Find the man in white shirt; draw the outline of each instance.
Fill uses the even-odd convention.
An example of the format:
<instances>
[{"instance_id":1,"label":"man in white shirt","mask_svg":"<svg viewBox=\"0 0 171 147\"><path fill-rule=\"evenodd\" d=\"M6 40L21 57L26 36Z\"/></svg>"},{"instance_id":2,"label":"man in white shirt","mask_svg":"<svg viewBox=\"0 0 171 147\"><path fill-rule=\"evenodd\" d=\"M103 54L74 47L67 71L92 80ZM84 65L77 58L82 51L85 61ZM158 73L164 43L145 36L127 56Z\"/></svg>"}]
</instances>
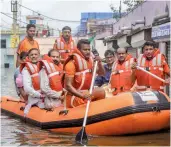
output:
<instances>
[{"instance_id":1,"label":"man in white shirt","mask_svg":"<svg viewBox=\"0 0 171 147\"><path fill-rule=\"evenodd\" d=\"M39 74L38 63L40 56L40 51L38 49L34 48L30 50L29 49L28 55L28 59L26 59L26 62L20 65L21 72L23 77L23 85L25 93L28 95L28 102L26 106L25 107L24 111L24 115L25 117L28 113L30 109L33 105L37 105L40 108L44 108L44 96L45 95L41 94L40 87L40 81Z\"/></svg>"}]
</instances>

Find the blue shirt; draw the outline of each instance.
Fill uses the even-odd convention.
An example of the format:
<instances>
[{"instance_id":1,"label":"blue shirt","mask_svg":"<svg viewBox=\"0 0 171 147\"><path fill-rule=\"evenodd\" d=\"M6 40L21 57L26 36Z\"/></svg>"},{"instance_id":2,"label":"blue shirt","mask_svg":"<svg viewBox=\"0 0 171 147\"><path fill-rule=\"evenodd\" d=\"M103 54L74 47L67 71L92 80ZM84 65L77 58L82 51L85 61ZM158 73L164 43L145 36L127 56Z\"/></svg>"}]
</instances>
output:
<instances>
[{"instance_id":1,"label":"blue shirt","mask_svg":"<svg viewBox=\"0 0 171 147\"><path fill-rule=\"evenodd\" d=\"M99 87L103 85L104 84L108 84L110 79L110 74L111 76L112 69L109 69L108 65L106 64L104 64L105 74L104 76L97 76L95 80L95 86L99 86Z\"/></svg>"}]
</instances>

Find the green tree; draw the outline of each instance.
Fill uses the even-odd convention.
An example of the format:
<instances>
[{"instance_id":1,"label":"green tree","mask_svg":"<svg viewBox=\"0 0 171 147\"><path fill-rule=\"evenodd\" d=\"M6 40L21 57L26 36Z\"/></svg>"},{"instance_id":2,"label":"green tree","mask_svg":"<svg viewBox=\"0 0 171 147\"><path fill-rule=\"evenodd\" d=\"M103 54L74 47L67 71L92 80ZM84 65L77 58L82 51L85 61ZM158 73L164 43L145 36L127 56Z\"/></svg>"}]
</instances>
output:
<instances>
[{"instance_id":1,"label":"green tree","mask_svg":"<svg viewBox=\"0 0 171 147\"><path fill-rule=\"evenodd\" d=\"M110 4L110 9L112 10L113 14L113 18L117 19L121 18L121 13L120 15L121 11L120 8L121 10L120 6L118 10L117 8L112 5L114 4Z\"/></svg>"},{"instance_id":2,"label":"green tree","mask_svg":"<svg viewBox=\"0 0 171 147\"><path fill-rule=\"evenodd\" d=\"M124 0L123 2L126 6L127 4L128 9L127 7L127 12L129 12L133 10L133 9L145 1L143 0Z\"/></svg>"}]
</instances>

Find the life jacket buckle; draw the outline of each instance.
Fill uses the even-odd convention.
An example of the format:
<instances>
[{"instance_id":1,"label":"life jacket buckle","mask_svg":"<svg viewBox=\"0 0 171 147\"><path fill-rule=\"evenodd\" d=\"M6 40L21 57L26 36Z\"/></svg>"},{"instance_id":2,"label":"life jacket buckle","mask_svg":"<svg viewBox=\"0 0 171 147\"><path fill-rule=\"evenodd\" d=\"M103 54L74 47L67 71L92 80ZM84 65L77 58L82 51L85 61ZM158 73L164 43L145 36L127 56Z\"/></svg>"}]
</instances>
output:
<instances>
[{"instance_id":1,"label":"life jacket buckle","mask_svg":"<svg viewBox=\"0 0 171 147\"><path fill-rule=\"evenodd\" d=\"M68 50L66 50L66 53L70 53L70 51Z\"/></svg>"},{"instance_id":2,"label":"life jacket buckle","mask_svg":"<svg viewBox=\"0 0 171 147\"><path fill-rule=\"evenodd\" d=\"M146 71L150 71L150 68L148 67L146 67Z\"/></svg>"}]
</instances>

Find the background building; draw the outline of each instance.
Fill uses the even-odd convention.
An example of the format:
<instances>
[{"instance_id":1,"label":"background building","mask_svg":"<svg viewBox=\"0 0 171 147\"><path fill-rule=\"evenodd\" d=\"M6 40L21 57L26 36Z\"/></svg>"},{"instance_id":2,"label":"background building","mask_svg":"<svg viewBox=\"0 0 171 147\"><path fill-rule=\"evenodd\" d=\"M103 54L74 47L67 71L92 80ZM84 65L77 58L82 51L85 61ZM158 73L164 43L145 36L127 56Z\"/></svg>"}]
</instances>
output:
<instances>
[{"instance_id":1,"label":"background building","mask_svg":"<svg viewBox=\"0 0 171 147\"><path fill-rule=\"evenodd\" d=\"M104 43L106 44L108 48L113 47L115 50L119 47L123 47L128 48L128 50L134 57L138 57L139 55L142 51L142 45L147 41L155 41L157 46L159 47L161 53L163 53L166 57L171 68L170 49L170 1L151 1L147 0L117 21L113 24L113 35L104 37ZM166 92L171 95L171 88L167 87ZM170 92L169 93L169 88L170 88Z\"/></svg>"},{"instance_id":2,"label":"background building","mask_svg":"<svg viewBox=\"0 0 171 147\"><path fill-rule=\"evenodd\" d=\"M53 29L48 26L49 25L44 25L43 22L44 18L38 15L27 15L26 18L25 26L23 27L19 27L19 24L16 24L16 37L14 34L13 24L11 27L11 30L10 28L6 29L2 29L0 32L1 38L1 67L6 67L15 66L16 59L17 53L16 55L18 45L21 40L23 40L26 35L26 25L28 24L32 24L36 25L36 33L35 40L37 40L40 46L41 52L41 54L47 53L48 50L52 48L56 38L59 36L60 32L59 30L57 36L54 36Z\"/></svg>"},{"instance_id":3,"label":"background building","mask_svg":"<svg viewBox=\"0 0 171 147\"><path fill-rule=\"evenodd\" d=\"M14 46L15 39L13 34L13 30L1 30L0 35L1 33L1 64L0 66L2 67L7 66L7 67L11 65L12 67L14 64L14 54L16 54L17 48L15 47ZM16 38L17 40L17 45L21 39L22 40L25 36L26 32L25 34L25 27L24 29L20 29L17 34L18 37Z\"/></svg>"},{"instance_id":4,"label":"background building","mask_svg":"<svg viewBox=\"0 0 171 147\"><path fill-rule=\"evenodd\" d=\"M43 22L44 18L42 16L38 15L30 15L26 16L26 21L28 24L32 24L36 25L36 32L37 30L36 35L36 37L41 37L46 36L44 37L53 36L54 33L52 27L51 29L48 25L44 25Z\"/></svg>"},{"instance_id":5,"label":"background building","mask_svg":"<svg viewBox=\"0 0 171 147\"><path fill-rule=\"evenodd\" d=\"M113 13L103 12L83 12L85 13L81 13L81 17L80 24L78 28L78 32L77 30L78 35L82 36L86 36L88 32L89 34L90 32L90 30L91 24L95 24L96 22L96 20L107 19L113 18Z\"/></svg>"}]
</instances>

